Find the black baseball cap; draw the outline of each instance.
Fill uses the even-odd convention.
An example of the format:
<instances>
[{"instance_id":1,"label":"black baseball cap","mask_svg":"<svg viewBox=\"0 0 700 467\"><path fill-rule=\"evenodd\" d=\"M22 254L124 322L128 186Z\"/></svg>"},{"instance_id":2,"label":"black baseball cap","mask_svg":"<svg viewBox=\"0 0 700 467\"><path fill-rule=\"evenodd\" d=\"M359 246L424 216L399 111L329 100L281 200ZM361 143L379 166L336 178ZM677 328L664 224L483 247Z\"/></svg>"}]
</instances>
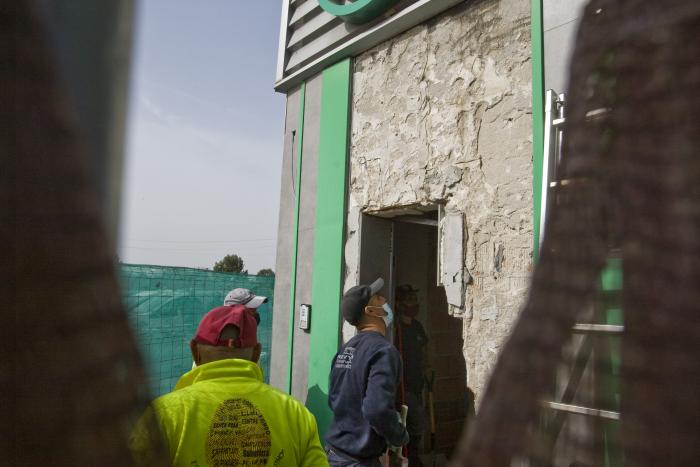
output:
<instances>
[{"instance_id":1,"label":"black baseball cap","mask_svg":"<svg viewBox=\"0 0 700 467\"><path fill-rule=\"evenodd\" d=\"M341 302L341 310L344 318L350 325L355 325L359 322L365 308L368 304L371 297L376 294L384 285L384 280L379 278L369 285L358 285L351 288L343 295Z\"/></svg>"}]
</instances>

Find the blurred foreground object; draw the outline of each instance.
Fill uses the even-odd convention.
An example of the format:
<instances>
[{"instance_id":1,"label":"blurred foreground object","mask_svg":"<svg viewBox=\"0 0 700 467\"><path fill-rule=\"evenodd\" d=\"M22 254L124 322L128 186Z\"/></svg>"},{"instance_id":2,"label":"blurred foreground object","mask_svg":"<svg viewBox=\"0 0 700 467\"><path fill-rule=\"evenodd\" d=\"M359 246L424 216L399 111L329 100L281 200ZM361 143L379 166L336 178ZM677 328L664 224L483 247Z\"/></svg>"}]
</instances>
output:
<instances>
[{"instance_id":1,"label":"blurred foreground object","mask_svg":"<svg viewBox=\"0 0 700 467\"><path fill-rule=\"evenodd\" d=\"M0 127L1 199L0 238L4 247L2 269L5 274L0 284L3 307L0 317L3 353L0 370L2 439L0 449L2 460L12 465L130 465L127 443L131 427L147 402L142 364L120 300L111 244L103 226L101 203L95 177L91 176L88 146L83 141L72 102L66 96L45 31L32 1L4 2L0 12ZM94 117L108 123L112 116L98 113Z\"/></svg>"},{"instance_id":2,"label":"blurred foreground object","mask_svg":"<svg viewBox=\"0 0 700 467\"><path fill-rule=\"evenodd\" d=\"M529 298L499 359L475 421L471 425L453 465L478 466L624 465L629 466L696 466L700 447L700 198L700 1L594 0L589 3L577 39L571 67L562 162L557 173L556 189ZM620 370L616 403L620 412L579 407L584 421L562 430L546 403L556 391L558 370L574 333L573 325L589 320L602 305L601 273L612 260L621 266L620 303L625 325L621 335L599 337L608 343L608 354L594 353L590 365L610 368L615 345L619 345ZM593 393L592 402L606 402L592 387L601 385L594 375L587 388L583 383L577 391ZM586 460L561 461L566 450Z\"/></svg>"},{"instance_id":3,"label":"blurred foreground object","mask_svg":"<svg viewBox=\"0 0 700 467\"><path fill-rule=\"evenodd\" d=\"M125 127L128 96L128 88L134 17L134 0L35 0L36 10L41 18L56 68L74 113L77 128L81 131L89 161L88 170L99 199L101 215L109 240L116 243L120 208Z\"/></svg>"}]
</instances>

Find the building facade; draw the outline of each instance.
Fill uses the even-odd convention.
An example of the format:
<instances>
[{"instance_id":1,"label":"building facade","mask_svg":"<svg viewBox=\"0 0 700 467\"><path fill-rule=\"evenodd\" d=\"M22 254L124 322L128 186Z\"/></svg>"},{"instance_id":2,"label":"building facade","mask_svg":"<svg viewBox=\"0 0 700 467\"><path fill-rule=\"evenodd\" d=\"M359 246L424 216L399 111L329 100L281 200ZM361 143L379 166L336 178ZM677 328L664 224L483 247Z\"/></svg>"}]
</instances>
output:
<instances>
[{"instance_id":1,"label":"building facade","mask_svg":"<svg viewBox=\"0 0 700 467\"><path fill-rule=\"evenodd\" d=\"M485 388L492 366L525 298L538 241L542 158L543 89L565 92L567 63L583 1L579 0L358 0L344 3L327 0L284 0L276 89L287 94L270 382L305 402L316 415L322 432L330 419L326 401L331 360L340 342L351 337L354 330L343 325L338 306L343 291L381 275L387 281L383 294L392 299L395 286L408 283L417 288L421 307L419 318L428 332L431 369L435 371L435 408L438 447L448 455Z\"/></svg>"}]
</instances>

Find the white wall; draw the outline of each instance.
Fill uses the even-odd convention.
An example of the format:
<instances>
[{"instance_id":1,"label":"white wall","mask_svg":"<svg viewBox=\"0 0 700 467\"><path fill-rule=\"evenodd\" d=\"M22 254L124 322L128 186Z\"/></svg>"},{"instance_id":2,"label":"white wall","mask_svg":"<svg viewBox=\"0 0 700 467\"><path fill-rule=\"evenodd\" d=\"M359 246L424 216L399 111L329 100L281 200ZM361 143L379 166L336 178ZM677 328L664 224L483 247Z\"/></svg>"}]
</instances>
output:
<instances>
[{"instance_id":1,"label":"white wall","mask_svg":"<svg viewBox=\"0 0 700 467\"><path fill-rule=\"evenodd\" d=\"M568 80L568 72L569 64L577 31L587 0L543 0L544 57L545 63L545 89L553 89L559 93L567 92Z\"/></svg>"}]
</instances>

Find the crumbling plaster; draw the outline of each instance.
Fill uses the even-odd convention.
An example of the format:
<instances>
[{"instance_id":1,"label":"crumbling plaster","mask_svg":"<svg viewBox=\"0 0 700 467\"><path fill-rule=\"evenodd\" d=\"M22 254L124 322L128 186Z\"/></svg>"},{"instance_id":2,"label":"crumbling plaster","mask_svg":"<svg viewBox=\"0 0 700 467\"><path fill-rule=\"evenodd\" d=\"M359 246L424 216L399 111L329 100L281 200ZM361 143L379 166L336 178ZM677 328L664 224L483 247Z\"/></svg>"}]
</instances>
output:
<instances>
[{"instance_id":1,"label":"crumbling plaster","mask_svg":"<svg viewBox=\"0 0 700 467\"><path fill-rule=\"evenodd\" d=\"M447 212L461 212L464 216L465 266L472 280L465 286L465 309L452 311L463 316L467 383L479 400L498 353L513 324L525 295L532 258L532 211L530 5L528 0L478 0L465 3L358 56L354 61L351 135L346 282L354 283L358 251L357 218L361 213L444 202Z\"/></svg>"}]
</instances>

